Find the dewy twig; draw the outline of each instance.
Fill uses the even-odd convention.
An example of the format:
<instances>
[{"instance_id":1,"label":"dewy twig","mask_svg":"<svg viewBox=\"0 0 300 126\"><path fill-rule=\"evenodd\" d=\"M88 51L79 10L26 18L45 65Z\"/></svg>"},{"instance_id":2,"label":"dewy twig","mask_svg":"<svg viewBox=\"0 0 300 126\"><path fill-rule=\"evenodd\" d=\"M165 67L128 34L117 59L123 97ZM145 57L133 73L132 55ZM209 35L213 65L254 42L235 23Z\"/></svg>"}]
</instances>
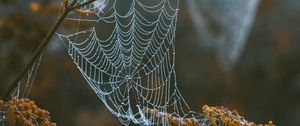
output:
<instances>
[{"instance_id":1,"label":"dewy twig","mask_svg":"<svg viewBox=\"0 0 300 126\"><path fill-rule=\"evenodd\" d=\"M81 4L78 4L78 0L74 0L69 6L69 4L68 0L64 0L65 7L63 12L62 14L54 25L47 34L38 47L35 51L29 62L25 65L16 78L9 86L4 92L2 96L3 99L8 99L10 94L18 85L18 83L25 74L34 63L39 56L43 51L51 39L54 34L57 30L69 12L81 7L89 4L95 1L96 0L90 0Z\"/></svg>"}]
</instances>

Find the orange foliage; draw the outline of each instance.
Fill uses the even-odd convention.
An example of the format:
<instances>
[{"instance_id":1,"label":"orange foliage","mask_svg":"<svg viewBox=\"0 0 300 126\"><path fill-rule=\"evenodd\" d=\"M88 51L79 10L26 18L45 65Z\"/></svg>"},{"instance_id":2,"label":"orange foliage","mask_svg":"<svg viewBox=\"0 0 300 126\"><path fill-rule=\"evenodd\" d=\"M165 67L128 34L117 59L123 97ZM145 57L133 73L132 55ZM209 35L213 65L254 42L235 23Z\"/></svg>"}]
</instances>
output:
<instances>
[{"instance_id":1,"label":"orange foliage","mask_svg":"<svg viewBox=\"0 0 300 126\"><path fill-rule=\"evenodd\" d=\"M10 126L18 126L16 125L29 126L35 125L44 126L56 126L56 124L51 122L50 119L50 115L48 111L41 109L36 106L35 102L25 98L19 99L17 97L13 97L10 101L6 102L2 102L4 101L0 100L0 110L1 111L7 116L2 116L7 118L4 118L4 120L8 120L7 121Z\"/></svg>"},{"instance_id":2,"label":"orange foliage","mask_svg":"<svg viewBox=\"0 0 300 126\"><path fill-rule=\"evenodd\" d=\"M212 126L216 126L220 125L225 126L275 126L272 121L269 121L269 123L264 125L262 124L256 124L253 122L249 122L246 120L235 111L231 111L228 109L224 107L210 107L206 105L202 107L202 111L204 115L203 118L208 118L209 121ZM168 123L172 126L199 126L200 121L194 118L181 118L175 117L168 113L158 111L160 110L147 108L145 110L146 113L149 113L153 115L161 120L164 118L168 120ZM204 119L199 119L202 120Z\"/></svg>"},{"instance_id":3,"label":"orange foliage","mask_svg":"<svg viewBox=\"0 0 300 126\"><path fill-rule=\"evenodd\" d=\"M147 113L149 113L160 119L165 118L169 121L167 122L172 126L198 126L198 123L196 119L188 118L181 118L175 117L168 113L160 112L159 110L155 109L146 108L145 111Z\"/></svg>"},{"instance_id":4,"label":"orange foliage","mask_svg":"<svg viewBox=\"0 0 300 126\"><path fill-rule=\"evenodd\" d=\"M206 105L202 107L202 110L204 114L208 115L209 119L213 126L217 126L217 124L216 120L220 120L223 125L228 126L274 126L272 122L273 121L269 121L269 124L261 125L263 124L256 125L256 124L252 122L248 122L248 121L244 119L245 118L241 116L236 112L238 111L231 111L226 108L221 106L222 107L210 107Z\"/></svg>"}]
</instances>

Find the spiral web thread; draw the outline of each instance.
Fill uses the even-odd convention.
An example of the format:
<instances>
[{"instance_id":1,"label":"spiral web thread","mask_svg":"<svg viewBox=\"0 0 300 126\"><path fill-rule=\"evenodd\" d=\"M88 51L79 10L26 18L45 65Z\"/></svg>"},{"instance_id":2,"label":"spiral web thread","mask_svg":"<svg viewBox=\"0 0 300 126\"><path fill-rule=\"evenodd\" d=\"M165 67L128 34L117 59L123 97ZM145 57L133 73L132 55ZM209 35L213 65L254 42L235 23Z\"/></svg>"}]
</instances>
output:
<instances>
[{"instance_id":1,"label":"spiral web thread","mask_svg":"<svg viewBox=\"0 0 300 126\"><path fill-rule=\"evenodd\" d=\"M79 9L92 12L92 14L76 16L71 15L68 19L92 24L91 27L83 30L78 29L77 32L66 35L57 33L67 48L69 53L77 67L90 86L107 107L120 121L124 125L128 125L132 123L142 125L169 125L167 117L160 117L148 111L149 109L157 110L161 113L168 113L177 118L196 118L196 114L191 111L178 89L176 81L175 62L175 35L178 12L178 0L98 0L93 3ZM86 2L86 0L82 0L81 2Z\"/></svg>"}]
</instances>

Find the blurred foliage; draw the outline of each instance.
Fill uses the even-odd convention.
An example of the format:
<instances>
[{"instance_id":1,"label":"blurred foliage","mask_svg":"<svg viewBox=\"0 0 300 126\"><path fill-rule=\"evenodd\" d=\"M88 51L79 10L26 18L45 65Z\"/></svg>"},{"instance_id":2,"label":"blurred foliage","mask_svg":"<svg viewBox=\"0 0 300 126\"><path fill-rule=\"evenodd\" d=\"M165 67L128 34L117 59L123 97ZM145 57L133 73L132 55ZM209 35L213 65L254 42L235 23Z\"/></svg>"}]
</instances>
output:
<instances>
[{"instance_id":1,"label":"blurred foliage","mask_svg":"<svg viewBox=\"0 0 300 126\"><path fill-rule=\"evenodd\" d=\"M278 125L300 125L300 102L299 98L300 94L300 35L300 13L300 1L296 0L274 1L261 1L257 12L257 16L252 28L243 54L235 67L230 71L226 72L222 71L214 55L198 47L197 36L196 30L189 15L187 7L184 2L182 2L178 21L176 43L176 65L178 82L183 95L194 110L205 104L228 106L230 108L234 108L241 112L248 119L257 122L263 122L267 120L272 120ZM63 45L56 36L54 37L48 48L44 53L44 58L38 71L38 75L29 97L39 103L42 108L47 108L53 116L53 120L59 125L66 126L109 125L119 126L120 124L116 118L112 116L89 87L76 68L71 60L67 55ZM34 50L58 17L60 6L59 1L43 0L35 0L30 1L26 0L0 0L0 93L11 82L24 64L28 61ZM60 30L62 32L74 29L74 24L70 21L66 21ZM33 6L31 2L35 2Z\"/></svg>"}]
</instances>

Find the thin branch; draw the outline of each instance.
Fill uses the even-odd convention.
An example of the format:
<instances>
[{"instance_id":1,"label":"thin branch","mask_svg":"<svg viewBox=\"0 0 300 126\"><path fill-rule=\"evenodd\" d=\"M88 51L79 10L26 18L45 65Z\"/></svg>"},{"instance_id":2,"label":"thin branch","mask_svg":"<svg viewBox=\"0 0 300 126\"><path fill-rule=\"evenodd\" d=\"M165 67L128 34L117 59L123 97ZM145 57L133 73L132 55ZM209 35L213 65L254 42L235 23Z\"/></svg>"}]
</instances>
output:
<instances>
[{"instance_id":1,"label":"thin branch","mask_svg":"<svg viewBox=\"0 0 300 126\"><path fill-rule=\"evenodd\" d=\"M79 0L75 0L66 8L70 8L69 9L75 5L78 1Z\"/></svg>"},{"instance_id":2,"label":"thin branch","mask_svg":"<svg viewBox=\"0 0 300 126\"><path fill-rule=\"evenodd\" d=\"M91 0L86 2L85 2L70 9L72 9L72 10L80 8L89 4L97 0Z\"/></svg>"},{"instance_id":3,"label":"thin branch","mask_svg":"<svg viewBox=\"0 0 300 126\"><path fill-rule=\"evenodd\" d=\"M16 78L10 85L6 91L3 95L2 97L5 99L9 98L9 95L12 90L17 87L18 83L28 70L33 64L49 42L53 35L57 30L60 25L68 13L68 12L70 12L65 10L61 16L60 16L58 20L48 33L34 53L30 60L23 68Z\"/></svg>"},{"instance_id":4,"label":"thin branch","mask_svg":"<svg viewBox=\"0 0 300 126\"><path fill-rule=\"evenodd\" d=\"M64 2L66 5L63 12L62 14L54 25L50 30L42 41L41 43L35 51L29 62L25 65L14 81L10 84L3 94L2 97L4 100L9 98L11 96L9 96L12 90L13 91L18 85L18 83L21 79L26 73L29 69L34 63L38 57L43 51L51 39L52 37L59 27L69 12L86 5L91 3L95 1L96 0L91 0L82 4L75 6L78 1L79 0L75 0L69 5L66 4L68 4L68 0L64 0Z\"/></svg>"}]
</instances>

